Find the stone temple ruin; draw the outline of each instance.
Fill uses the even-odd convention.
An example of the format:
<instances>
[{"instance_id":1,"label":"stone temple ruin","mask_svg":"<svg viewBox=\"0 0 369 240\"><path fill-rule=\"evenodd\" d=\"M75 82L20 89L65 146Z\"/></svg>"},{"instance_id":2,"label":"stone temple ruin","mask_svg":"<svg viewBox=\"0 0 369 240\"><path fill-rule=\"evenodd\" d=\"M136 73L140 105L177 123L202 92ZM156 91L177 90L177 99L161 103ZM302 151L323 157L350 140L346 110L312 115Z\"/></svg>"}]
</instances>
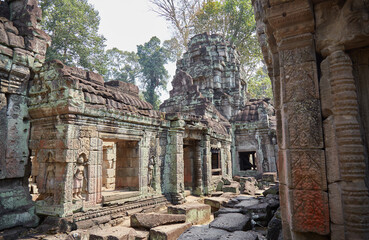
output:
<instances>
[{"instance_id":1,"label":"stone temple ruin","mask_svg":"<svg viewBox=\"0 0 369 240\"><path fill-rule=\"evenodd\" d=\"M232 179L233 175L253 175L276 170L276 154L275 117L274 110L268 99L247 102L245 80L241 78L237 52L230 44L217 35L200 34L192 39L188 51L179 62L169 99L162 104L159 111L154 110L150 104L140 99L138 88L131 84L118 81L105 82L100 75L74 67L69 67L58 61L45 62L45 53L51 39L37 26L42 14L34 0L2 1L0 6L3 16L0 20L1 74L1 108L0 183L0 230L18 226L33 227L38 225L38 215L64 217L82 226L88 219L94 219L132 208L169 202L176 204L184 202L185 190L196 196L208 195L217 190L222 179ZM32 199L28 189L28 183L32 194Z\"/></svg>"},{"instance_id":2,"label":"stone temple ruin","mask_svg":"<svg viewBox=\"0 0 369 240\"><path fill-rule=\"evenodd\" d=\"M160 107L160 111L153 110L150 104L140 99L137 86L117 81L105 82L100 75L74 67L69 67L58 61L45 62L46 49L51 44L50 37L39 28L41 13L36 0L7 0L0 3L0 231L17 227L36 227L39 223L39 216L55 216L82 228L110 221L118 221L117 215L141 207L171 203L176 204L183 203L188 192L197 196L209 195L219 190L220 182L230 182L235 176L255 176L262 173L279 171L283 239L369 239L369 223L367 113L367 87L369 32L368 28L369 4L363 0L336 1L276 0L253 0L257 25L257 32L273 86L275 111L269 99L250 100L246 95L246 83L241 74L236 49L218 35L199 34L191 39L188 50L178 63L169 98Z\"/></svg>"}]
</instances>

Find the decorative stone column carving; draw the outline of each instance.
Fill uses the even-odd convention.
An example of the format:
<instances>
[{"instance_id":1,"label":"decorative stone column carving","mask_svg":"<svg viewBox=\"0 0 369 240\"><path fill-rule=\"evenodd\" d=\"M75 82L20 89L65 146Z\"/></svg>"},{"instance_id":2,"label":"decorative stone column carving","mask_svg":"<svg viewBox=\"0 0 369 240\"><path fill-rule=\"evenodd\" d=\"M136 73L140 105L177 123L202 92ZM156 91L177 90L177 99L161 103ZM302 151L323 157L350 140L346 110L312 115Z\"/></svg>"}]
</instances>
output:
<instances>
[{"instance_id":1,"label":"decorative stone column carving","mask_svg":"<svg viewBox=\"0 0 369 240\"><path fill-rule=\"evenodd\" d=\"M267 11L267 18L274 31L279 54L280 76L274 79L274 89L282 91L275 91L276 96L279 145L280 152L279 156L280 192L284 239L291 239L322 238L318 235L329 235L329 216L325 161L319 89L313 32L314 28L314 18L310 2L302 0L273 5Z\"/></svg>"},{"instance_id":2,"label":"decorative stone column carving","mask_svg":"<svg viewBox=\"0 0 369 240\"><path fill-rule=\"evenodd\" d=\"M364 150L358 117L358 102L355 83L352 73L353 69L350 57L343 51L343 47L331 47L327 57L322 63L322 78L321 89L325 94L323 104L323 113L326 118L324 121L325 139L327 150L328 188L329 188L331 220L332 239L366 239L369 235L368 222L369 224L369 205L368 190L365 185L365 161Z\"/></svg>"}]
</instances>

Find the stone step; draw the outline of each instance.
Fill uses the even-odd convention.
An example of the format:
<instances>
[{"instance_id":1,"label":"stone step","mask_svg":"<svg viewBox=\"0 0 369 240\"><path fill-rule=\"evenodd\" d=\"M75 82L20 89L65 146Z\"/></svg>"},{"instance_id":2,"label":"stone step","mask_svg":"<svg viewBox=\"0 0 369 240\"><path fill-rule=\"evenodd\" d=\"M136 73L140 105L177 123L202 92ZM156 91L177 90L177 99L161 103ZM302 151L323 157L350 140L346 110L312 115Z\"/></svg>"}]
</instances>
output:
<instances>
[{"instance_id":1,"label":"stone step","mask_svg":"<svg viewBox=\"0 0 369 240\"><path fill-rule=\"evenodd\" d=\"M181 223L179 224L167 225L155 227L150 230L150 240L175 240L185 231L193 225L190 223Z\"/></svg>"},{"instance_id":2,"label":"stone step","mask_svg":"<svg viewBox=\"0 0 369 240\"><path fill-rule=\"evenodd\" d=\"M210 221L211 212L211 208L209 205L200 203L186 203L181 205L169 206L168 209L168 213L173 214L185 214L186 216L186 222L189 222L193 224L204 224Z\"/></svg>"},{"instance_id":3,"label":"stone step","mask_svg":"<svg viewBox=\"0 0 369 240\"><path fill-rule=\"evenodd\" d=\"M186 215L182 214L167 214L151 213L147 214L143 213L138 213L131 216L131 227L137 228L141 228L150 229L158 226L176 223L184 223L186 220Z\"/></svg>"},{"instance_id":4,"label":"stone step","mask_svg":"<svg viewBox=\"0 0 369 240\"><path fill-rule=\"evenodd\" d=\"M211 198L206 198L204 201L204 203L210 206L211 206L211 211L212 213L218 211L222 206L223 208L224 204L228 202L228 199L223 197L209 197Z\"/></svg>"},{"instance_id":5,"label":"stone step","mask_svg":"<svg viewBox=\"0 0 369 240\"><path fill-rule=\"evenodd\" d=\"M229 185L224 185L222 189L223 192L229 192L237 194L241 193L240 192L240 184L237 182L233 182Z\"/></svg>"}]
</instances>

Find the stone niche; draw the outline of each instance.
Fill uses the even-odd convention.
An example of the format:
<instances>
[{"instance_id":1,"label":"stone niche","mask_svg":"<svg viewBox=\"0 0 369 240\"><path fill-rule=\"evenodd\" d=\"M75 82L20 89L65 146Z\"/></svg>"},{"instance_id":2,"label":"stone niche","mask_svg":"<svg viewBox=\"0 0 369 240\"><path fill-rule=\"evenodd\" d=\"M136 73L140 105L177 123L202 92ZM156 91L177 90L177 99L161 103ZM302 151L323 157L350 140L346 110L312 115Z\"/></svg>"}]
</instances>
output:
<instances>
[{"instance_id":1,"label":"stone niche","mask_svg":"<svg viewBox=\"0 0 369 240\"><path fill-rule=\"evenodd\" d=\"M283 239L369 239L369 201L368 188L369 184L367 103L368 89L367 85L369 34L369 3L363 0L338 1L272 0L268 1L254 0L253 3L257 25L257 32L264 57L273 86L277 125L277 134L279 150L279 168L281 211L283 227Z\"/></svg>"}]
</instances>

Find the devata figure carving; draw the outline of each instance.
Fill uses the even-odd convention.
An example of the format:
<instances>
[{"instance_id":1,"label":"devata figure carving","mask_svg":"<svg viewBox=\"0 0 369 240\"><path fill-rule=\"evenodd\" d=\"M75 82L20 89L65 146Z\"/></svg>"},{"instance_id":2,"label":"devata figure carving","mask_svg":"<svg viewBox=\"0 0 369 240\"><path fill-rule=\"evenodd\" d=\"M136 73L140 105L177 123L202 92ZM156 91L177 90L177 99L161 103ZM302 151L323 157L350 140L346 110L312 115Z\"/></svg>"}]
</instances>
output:
<instances>
[{"instance_id":1,"label":"devata figure carving","mask_svg":"<svg viewBox=\"0 0 369 240\"><path fill-rule=\"evenodd\" d=\"M155 163L155 157L153 156L149 158L148 169L148 187L149 191L152 191L153 190L152 186L153 178L153 174Z\"/></svg>"},{"instance_id":2,"label":"devata figure carving","mask_svg":"<svg viewBox=\"0 0 369 240\"><path fill-rule=\"evenodd\" d=\"M75 200L85 199L84 198L82 195L82 192L87 181L86 178L85 161L85 156L86 155L82 154L78 157L74 173L73 198Z\"/></svg>"},{"instance_id":3,"label":"devata figure carving","mask_svg":"<svg viewBox=\"0 0 369 240\"><path fill-rule=\"evenodd\" d=\"M45 177L45 196L46 196L45 200L48 201L52 200L54 194L55 182L55 167L54 160L52 155L53 154L49 152L46 161L47 167Z\"/></svg>"}]
</instances>

